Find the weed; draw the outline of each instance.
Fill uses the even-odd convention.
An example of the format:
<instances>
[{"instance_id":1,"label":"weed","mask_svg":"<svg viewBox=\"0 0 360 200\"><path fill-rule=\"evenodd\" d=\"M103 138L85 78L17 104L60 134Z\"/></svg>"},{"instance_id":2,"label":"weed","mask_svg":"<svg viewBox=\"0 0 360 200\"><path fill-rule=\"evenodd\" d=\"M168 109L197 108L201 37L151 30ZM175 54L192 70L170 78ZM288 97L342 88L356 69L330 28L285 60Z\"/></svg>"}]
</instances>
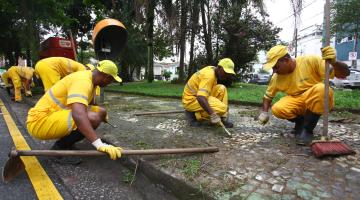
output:
<instances>
[{"instance_id":1,"label":"weed","mask_svg":"<svg viewBox=\"0 0 360 200\"><path fill-rule=\"evenodd\" d=\"M123 176L121 181L125 183L126 183L130 184L133 178L133 174L130 170L126 169L124 169L123 172Z\"/></svg>"},{"instance_id":2,"label":"weed","mask_svg":"<svg viewBox=\"0 0 360 200\"><path fill-rule=\"evenodd\" d=\"M198 160L190 159L192 160L186 160L184 164L184 167L182 171L185 175L187 178L191 179L196 175L199 173L201 165L201 162Z\"/></svg>"}]
</instances>

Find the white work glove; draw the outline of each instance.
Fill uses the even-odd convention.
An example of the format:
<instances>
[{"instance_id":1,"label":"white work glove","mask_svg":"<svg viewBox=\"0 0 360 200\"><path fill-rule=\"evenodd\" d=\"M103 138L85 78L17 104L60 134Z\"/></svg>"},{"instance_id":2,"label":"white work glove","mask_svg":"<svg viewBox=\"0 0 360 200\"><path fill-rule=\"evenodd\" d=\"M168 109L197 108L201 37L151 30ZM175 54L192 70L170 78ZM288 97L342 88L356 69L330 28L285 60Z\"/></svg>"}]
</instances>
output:
<instances>
[{"instance_id":1,"label":"white work glove","mask_svg":"<svg viewBox=\"0 0 360 200\"><path fill-rule=\"evenodd\" d=\"M259 122L261 125L265 125L269 120L269 113L264 111L262 111L258 118Z\"/></svg>"},{"instance_id":2,"label":"white work glove","mask_svg":"<svg viewBox=\"0 0 360 200\"><path fill-rule=\"evenodd\" d=\"M219 125L221 121L221 119L214 111L210 116L210 120L212 124L216 124Z\"/></svg>"},{"instance_id":3,"label":"white work glove","mask_svg":"<svg viewBox=\"0 0 360 200\"><path fill-rule=\"evenodd\" d=\"M336 52L334 48L330 46L326 46L328 47L321 48L322 55L322 59L326 60L330 62L332 64L336 62Z\"/></svg>"},{"instance_id":4,"label":"white work glove","mask_svg":"<svg viewBox=\"0 0 360 200\"><path fill-rule=\"evenodd\" d=\"M107 153L110 157L112 160L116 160L116 159L121 157L121 151L123 150L122 148L113 146L102 142L101 139L96 139L92 144L98 151Z\"/></svg>"},{"instance_id":5,"label":"white work glove","mask_svg":"<svg viewBox=\"0 0 360 200\"><path fill-rule=\"evenodd\" d=\"M26 96L31 97L32 97L32 92L30 91L26 91L25 94Z\"/></svg>"}]
</instances>

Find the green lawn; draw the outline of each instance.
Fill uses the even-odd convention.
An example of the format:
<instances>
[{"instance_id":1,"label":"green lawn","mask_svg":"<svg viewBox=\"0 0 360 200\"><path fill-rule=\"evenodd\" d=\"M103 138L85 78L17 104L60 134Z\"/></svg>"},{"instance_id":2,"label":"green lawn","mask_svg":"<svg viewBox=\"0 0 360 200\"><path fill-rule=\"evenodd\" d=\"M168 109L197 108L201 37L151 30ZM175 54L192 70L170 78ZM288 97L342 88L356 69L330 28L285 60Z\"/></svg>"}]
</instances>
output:
<instances>
[{"instance_id":1,"label":"green lawn","mask_svg":"<svg viewBox=\"0 0 360 200\"><path fill-rule=\"evenodd\" d=\"M152 96L181 97L184 85L178 84L171 84L166 82L162 82L158 81L158 82L149 83L145 82L139 82L125 83L122 85L113 85L106 88L107 91L119 91L137 94L149 95ZM229 89L229 100L237 101L242 102L261 103L265 91L267 86L257 85L253 84L239 83L230 88ZM335 96L336 108L347 109L360 109L360 90L345 90L335 89ZM275 102L284 95L280 93L276 97L273 102Z\"/></svg>"}]
</instances>

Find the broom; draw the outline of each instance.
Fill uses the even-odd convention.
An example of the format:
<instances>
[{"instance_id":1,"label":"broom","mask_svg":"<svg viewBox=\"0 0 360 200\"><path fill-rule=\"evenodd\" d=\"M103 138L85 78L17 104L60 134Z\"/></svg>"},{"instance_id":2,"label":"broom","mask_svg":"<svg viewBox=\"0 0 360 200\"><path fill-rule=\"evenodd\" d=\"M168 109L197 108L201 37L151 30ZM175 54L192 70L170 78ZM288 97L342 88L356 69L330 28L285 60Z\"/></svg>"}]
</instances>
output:
<instances>
[{"instance_id":1,"label":"broom","mask_svg":"<svg viewBox=\"0 0 360 200\"><path fill-rule=\"evenodd\" d=\"M310 146L313 153L315 157L331 156L335 156L355 154L355 151L351 149L345 144L339 140L331 140L331 134L328 133L328 125L329 103L329 79L330 69L329 64L326 60L325 65L325 81L324 79L325 85L324 105L323 124L323 135L320 140L316 140L312 142ZM326 39L325 43L327 47L330 43L330 38L329 34L330 26L330 13L329 0L326 0L325 7L325 12L324 10L325 16Z\"/></svg>"}]
</instances>

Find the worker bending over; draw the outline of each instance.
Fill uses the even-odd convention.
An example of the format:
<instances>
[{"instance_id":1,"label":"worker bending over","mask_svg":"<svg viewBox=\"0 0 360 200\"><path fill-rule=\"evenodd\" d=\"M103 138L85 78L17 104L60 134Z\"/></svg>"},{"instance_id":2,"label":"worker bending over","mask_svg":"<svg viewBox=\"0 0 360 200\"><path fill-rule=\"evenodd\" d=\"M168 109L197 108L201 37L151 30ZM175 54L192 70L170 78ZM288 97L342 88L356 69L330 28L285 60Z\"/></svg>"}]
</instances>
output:
<instances>
[{"instance_id":1,"label":"worker bending over","mask_svg":"<svg viewBox=\"0 0 360 200\"><path fill-rule=\"evenodd\" d=\"M5 85L7 91L10 96L12 96L11 99L17 101L15 102L20 102L22 101L21 88L24 87L25 95L28 96L32 96L32 93L30 88L34 71L34 69L30 67L22 66L11 66L6 72L2 74L2 79ZM14 90L14 96L11 95L10 89L13 84Z\"/></svg>"},{"instance_id":2,"label":"worker bending over","mask_svg":"<svg viewBox=\"0 0 360 200\"><path fill-rule=\"evenodd\" d=\"M71 59L63 57L51 57L40 60L36 63L35 68L35 72L37 76L39 76L43 83L44 88L45 92L56 83L61 79L70 74L74 72L88 70L86 69L90 69L89 67L82 64Z\"/></svg>"},{"instance_id":3,"label":"worker bending over","mask_svg":"<svg viewBox=\"0 0 360 200\"><path fill-rule=\"evenodd\" d=\"M228 120L228 99L227 88L223 85L218 83L218 82L230 79L235 75L234 69L234 65L233 61L229 58L225 58L220 60L217 66L209 66L205 67L191 76L184 89L182 98L182 102L184 107L186 111L186 116L191 126L199 126L199 121L206 120L210 120L210 123L220 125L221 121L227 128L233 127L233 123Z\"/></svg>"},{"instance_id":4,"label":"worker bending over","mask_svg":"<svg viewBox=\"0 0 360 200\"><path fill-rule=\"evenodd\" d=\"M349 70L347 65L336 60L335 48L329 46L321 49L322 53L322 57L313 55L302 56L292 59L289 54L286 46L278 45L270 49L267 55L267 61L263 68L266 70L273 69L273 74L263 99L262 111L259 117L260 124L266 124L269 119L269 110L272 100L278 92L283 92L287 94L272 106L272 114L278 118L286 119L295 123L294 133L296 138L297 144L306 145L312 141L313 137L313 131L321 115L324 111L324 85L323 81L325 77L325 60L329 62L333 67L334 71L333 70L329 77L346 78L349 74ZM329 89L329 108L332 109L334 105L333 90Z\"/></svg>"},{"instance_id":5,"label":"worker bending over","mask_svg":"<svg viewBox=\"0 0 360 200\"><path fill-rule=\"evenodd\" d=\"M94 96L94 91L97 86L104 87L114 81L121 82L122 80L118 75L118 68L111 60L104 60L99 62L95 70L89 70L72 73L59 81L44 94L33 108L29 110L26 124L28 132L34 137L43 140L58 139L53 146L52 149L62 150L67 149L72 149L74 144L86 137L98 151L104 152L108 153L112 160L121 157L121 148L106 144L101 141L96 134L95 129L99 126L101 122L106 122L107 111L101 107L96 107L97 112L87 109ZM81 161L67 157L59 158L59 162L65 163L76 164Z\"/></svg>"}]
</instances>

